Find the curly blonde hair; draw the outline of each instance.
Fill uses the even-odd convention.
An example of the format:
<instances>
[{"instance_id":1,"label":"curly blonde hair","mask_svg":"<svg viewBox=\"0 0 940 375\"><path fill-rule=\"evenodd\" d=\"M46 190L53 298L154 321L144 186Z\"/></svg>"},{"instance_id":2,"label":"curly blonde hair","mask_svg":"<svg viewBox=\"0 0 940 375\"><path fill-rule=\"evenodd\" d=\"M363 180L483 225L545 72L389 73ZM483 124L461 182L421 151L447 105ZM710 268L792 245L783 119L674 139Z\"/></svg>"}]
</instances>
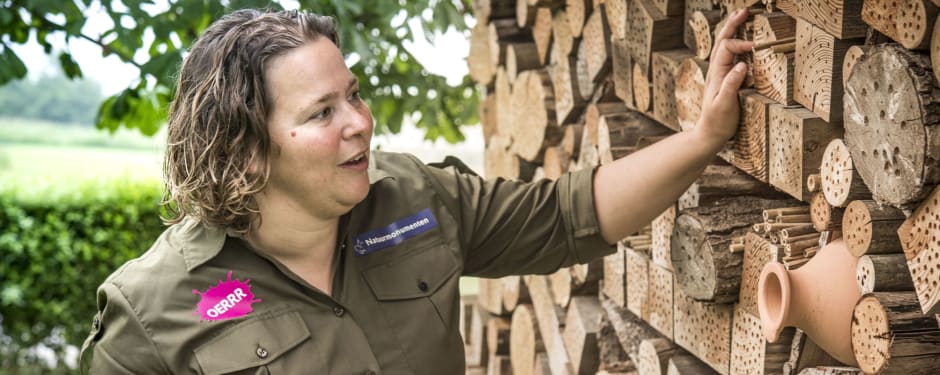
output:
<instances>
[{"instance_id":1,"label":"curly blonde hair","mask_svg":"<svg viewBox=\"0 0 940 375\"><path fill-rule=\"evenodd\" d=\"M272 104L265 88L264 68L272 59L324 35L339 47L339 39L333 18L295 11L277 11L239 10L227 15L210 25L194 44L180 69L175 97L169 108L168 135L164 164L165 195L162 203L169 213L163 220L169 224L178 223L188 216L210 225L221 225L242 234L249 230L252 215L259 212L255 195L264 188L270 172L268 157L272 147L265 123Z\"/></svg>"}]
</instances>

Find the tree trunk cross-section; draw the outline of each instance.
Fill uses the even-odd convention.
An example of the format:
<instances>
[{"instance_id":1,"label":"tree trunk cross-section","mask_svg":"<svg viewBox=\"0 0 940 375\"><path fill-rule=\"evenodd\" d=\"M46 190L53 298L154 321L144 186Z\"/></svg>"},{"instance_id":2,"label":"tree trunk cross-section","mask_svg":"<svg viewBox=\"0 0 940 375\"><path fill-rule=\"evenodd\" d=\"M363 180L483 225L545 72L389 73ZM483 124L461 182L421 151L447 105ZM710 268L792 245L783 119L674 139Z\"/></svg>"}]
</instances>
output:
<instances>
[{"instance_id":1,"label":"tree trunk cross-section","mask_svg":"<svg viewBox=\"0 0 940 375\"><path fill-rule=\"evenodd\" d=\"M940 180L940 119L940 101L935 93L937 88L927 57L908 51L897 45L876 46L858 62L846 88L845 138L857 170L877 201L903 208L923 199Z\"/></svg>"},{"instance_id":2,"label":"tree trunk cross-section","mask_svg":"<svg viewBox=\"0 0 940 375\"><path fill-rule=\"evenodd\" d=\"M924 315L919 310L915 295L910 292L886 292L868 294L862 297L855 307L851 326L852 347L861 370L865 373L916 375L936 374L940 369L940 329L932 315Z\"/></svg>"}]
</instances>

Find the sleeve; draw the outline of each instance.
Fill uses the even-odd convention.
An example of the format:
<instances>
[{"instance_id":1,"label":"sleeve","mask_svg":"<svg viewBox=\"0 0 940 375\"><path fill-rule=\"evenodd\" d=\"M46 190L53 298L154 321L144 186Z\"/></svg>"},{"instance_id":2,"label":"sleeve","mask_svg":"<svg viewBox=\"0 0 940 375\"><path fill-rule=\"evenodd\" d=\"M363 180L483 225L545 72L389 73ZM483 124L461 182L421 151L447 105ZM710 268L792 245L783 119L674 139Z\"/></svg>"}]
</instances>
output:
<instances>
[{"instance_id":1,"label":"sleeve","mask_svg":"<svg viewBox=\"0 0 940 375\"><path fill-rule=\"evenodd\" d=\"M90 363L89 374L165 374L171 373L161 358L147 330L138 318L129 302L117 286L109 282L99 286L97 298L99 310L95 317L92 330L82 347L80 358L80 367L85 370L88 360Z\"/></svg>"},{"instance_id":2,"label":"sleeve","mask_svg":"<svg viewBox=\"0 0 940 375\"><path fill-rule=\"evenodd\" d=\"M442 169L425 166L426 173L459 224L458 234L464 258L464 275L498 277L514 274L544 274L578 263L586 263L596 258L615 252L616 248L603 239L597 222L593 192L593 168L566 174L556 181L542 180L535 182L510 181L500 178L487 180L476 176L461 173L452 168Z\"/></svg>"}]
</instances>

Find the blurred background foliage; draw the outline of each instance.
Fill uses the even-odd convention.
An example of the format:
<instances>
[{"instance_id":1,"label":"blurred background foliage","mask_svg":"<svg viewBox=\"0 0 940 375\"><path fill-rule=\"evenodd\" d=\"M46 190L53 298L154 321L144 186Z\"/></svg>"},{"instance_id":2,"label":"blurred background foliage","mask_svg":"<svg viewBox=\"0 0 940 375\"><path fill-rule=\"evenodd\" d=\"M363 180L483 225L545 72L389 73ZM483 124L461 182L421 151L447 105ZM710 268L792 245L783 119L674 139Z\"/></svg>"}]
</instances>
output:
<instances>
[{"instance_id":1,"label":"blurred background foliage","mask_svg":"<svg viewBox=\"0 0 940 375\"><path fill-rule=\"evenodd\" d=\"M201 32L216 19L235 9L248 8L283 9L279 3L256 0L180 0L174 1L128 0L6 0L0 10L0 84L25 77L29 67L8 45L28 43L30 34L34 32L47 54L55 51L48 38L51 34L65 34L66 43L74 39L84 39L99 46L103 55L113 55L139 69L141 79L119 93L104 99L97 107L95 123L98 127L113 130L122 127L137 129L147 135L155 134L165 121L165 109L175 90L174 78L187 49ZM453 144L464 139L459 127L477 122L477 95L468 76L458 86L449 86L444 78L430 73L405 47L405 42L419 38L432 39L434 34L453 28L461 32L467 30L466 17L470 16L470 0L310 0L299 2L300 8L314 13L334 16L338 22L343 50L354 63L351 68L359 79L362 91L375 116L377 133L400 131L403 122L410 118L424 131L427 139L442 138ZM88 11L94 5L101 5L115 26L101 35L87 35L83 33ZM82 68L66 49L55 53L65 75L70 78L82 77ZM409 25L410 20L419 20L424 35L417 35Z\"/></svg>"}]
</instances>

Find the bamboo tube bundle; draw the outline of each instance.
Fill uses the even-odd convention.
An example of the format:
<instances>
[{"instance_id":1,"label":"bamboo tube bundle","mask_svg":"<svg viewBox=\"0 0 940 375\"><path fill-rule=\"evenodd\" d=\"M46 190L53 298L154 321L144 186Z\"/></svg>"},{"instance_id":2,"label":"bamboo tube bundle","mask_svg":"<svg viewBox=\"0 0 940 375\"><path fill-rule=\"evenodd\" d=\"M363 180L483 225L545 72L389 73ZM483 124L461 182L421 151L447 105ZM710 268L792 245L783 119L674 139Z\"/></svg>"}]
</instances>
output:
<instances>
[{"instance_id":1,"label":"bamboo tube bundle","mask_svg":"<svg viewBox=\"0 0 940 375\"><path fill-rule=\"evenodd\" d=\"M824 231L837 229L842 227L845 209L830 205L823 192L815 192L810 202L812 223L815 229L820 232Z\"/></svg>"},{"instance_id":2,"label":"bamboo tube bundle","mask_svg":"<svg viewBox=\"0 0 940 375\"><path fill-rule=\"evenodd\" d=\"M793 94L796 23L792 17L781 12L775 12L755 15L753 25L754 30L753 34L755 46L753 53L754 64L750 67L754 80L753 87L761 94L779 103L788 105L795 104Z\"/></svg>"},{"instance_id":3,"label":"bamboo tube bundle","mask_svg":"<svg viewBox=\"0 0 940 375\"><path fill-rule=\"evenodd\" d=\"M901 253L901 244L896 233L906 216L897 208L880 205L874 201L868 200L858 200L852 202L847 206L843 220L843 229L847 246L850 252L858 257L868 254L880 254Z\"/></svg>"},{"instance_id":4,"label":"bamboo tube bundle","mask_svg":"<svg viewBox=\"0 0 940 375\"><path fill-rule=\"evenodd\" d=\"M940 187L933 192L901 226L898 230L898 234L907 262L914 285L917 297L923 312L928 315L935 314L940 314L940 286L938 286L937 275L940 268L940 235L937 228L940 228Z\"/></svg>"},{"instance_id":5,"label":"bamboo tube bundle","mask_svg":"<svg viewBox=\"0 0 940 375\"><path fill-rule=\"evenodd\" d=\"M718 24L721 19L721 10L713 9L708 10L701 10L693 12L688 22L688 27L691 29L694 36L694 45L695 57L702 60L707 60L710 56L713 43L713 35Z\"/></svg>"},{"instance_id":6,"label":"bamboo tube bundle","mask_svg":"<svg viewBox=\"0 0 940 375\"><path fill-rule=\"evenodd\" d=\"M869 374L936 374L940 369L940 329L932 315L921 314L916 296L910 292L885 292L864 295L855 306L851 327L852 335L852 347L861 370Z\"/></svg>"},{"instance_id":7,"label":"bamboo tube bundle","mask_svg":"<svg viewBox=\"0 0 940 375\"><path fill-rule=\"evenodd\" d=\"M841 135L841 131L832 127L812 112L802 107L794 108L789 108L779 104L774 104L769 107L768 175L769 183L793 197L802 201L808 201L813 197L809 190L803 183L809 175L819 173L819 168L825 148L821 146L827 144L835 137Z\"/></svg>"},{"instance_id":8,"label":"bamboo tube bundle","mask_svg":"<svg viewBox=\"0 0 940 375\"><path fill-rule=\"evenodd\" d=\"M861 40L855 39L839 39L803 19L797 19L794 95L794 100L819 115L822 119L831 124L842 123L843 109L842 97L844 92L842 82L842 64L847 50L852 45L861 44Z\"/></svg>"},{"instance_id":9,"label":"bamboo tube bundle","mask_svg":"<svg viewBox=\"0 0 940 375\"><path fill-rule=\"evenodd\" d=\"M732 334L732 353L730 365L730 374L750 375L777 374L782 373L783 365L788 361L792 339L795 329L789 328L782 332L781 338L773 343L769 343L765 340L760 319L739 305L734 310Z\"/></svg>"},{"instance_id":10,"label":"bamboo tube bundle","mask_svg":"<svg viewBox=\"0 0 940 375\"><path fill-rule=\"evenodd\" d=\"M599 366L598 347L598 336L600 329L600 317L603 310L597 298L590 296L581 296L572 298L566 317L563 335L563 340L575 374L596 373Z\"/></svg>"},{"instance_id":11,"label":"bamboo tube bundle","mask_svg":"<svg viewBox=\"0 0 940 375\"><path fill-rule=\"evenodd\" d=\"M914 291L914 285L906 261L903 254L873 254L860 257L856 272L856 279L861 293L864 294L875 292L885 292Z\"/></svg>"},{"instance_id":12,"label":"bamboo tube bundle","mask_svg":"<svg viewBox=\"0 0 940 375\"><path fill-rule=\"evenodd\" d=\"M834 207L845 207L850 201L869 198L871 193L868 189L867 185L863 182L849 149L842 140L837 138L830 141L824 152L820 168L822 190L827 202Z\"/></svg>"},{"instance_id":13,"label":"bamboo tube bundle","mask_svg":"<svg viewBox=\"0 0 940 375\"><path fill-rule=\"evenodd\" d=\"M814 174L807 175L806 184L806 188L812 193L821 192L821 176L818 172Z\"/></svg>"},{"instance_id":14,"label":"bamboo tube bundle","mask_svg":"<svg viewBox=\"0 0 940 375\"><path fill-rule=\"evenodd\" d=\"M940 163L936 162L940 148L940 121L938 86L932 75L928 57L907 50L895 44L875 46L859 60L846 87L845 139L860 176L871 190L874 199L901 208L909 208L925 197L940 181Z\"/></svg>"},{"instance_id":15,"label":"bamboo tube bundle","mask_svg":"<svg viewBox=\"0 0 940 375\"><path fill-rule=\"evenodd\" d=\"M648 279L649 287L648 306L649 314L648 323L670 340L674 338L674 295L673 291L674 287L674 280L673 273L668 269L659 266L650 262Z\"/></svg>"},{"instance_id":16,"label":"bamboo tube bundle","mask_svg":"<svg viewBox=\"0 0 940 375\"><path fill-rule=\"evenodd\" d=\"M664 374L667 370L669 358L682 349L667 339L659 338L643 340L640 344L637 366L640 374Z\"/></svg>"},{"instance_id":17,"label":"bamboo tube bundle","mask_svg":"<svg viewBox=\"0 0 940 375\"><path fill-rule=\"evenodd\" d=\"M701 105L704 93L705 85L705 76L708 69L707 63L703 60L691 58L683 61L677 76L676 87L677 119L680 127L683 131L692 129L701 114Z\"/></svg>"}]
</instances>

